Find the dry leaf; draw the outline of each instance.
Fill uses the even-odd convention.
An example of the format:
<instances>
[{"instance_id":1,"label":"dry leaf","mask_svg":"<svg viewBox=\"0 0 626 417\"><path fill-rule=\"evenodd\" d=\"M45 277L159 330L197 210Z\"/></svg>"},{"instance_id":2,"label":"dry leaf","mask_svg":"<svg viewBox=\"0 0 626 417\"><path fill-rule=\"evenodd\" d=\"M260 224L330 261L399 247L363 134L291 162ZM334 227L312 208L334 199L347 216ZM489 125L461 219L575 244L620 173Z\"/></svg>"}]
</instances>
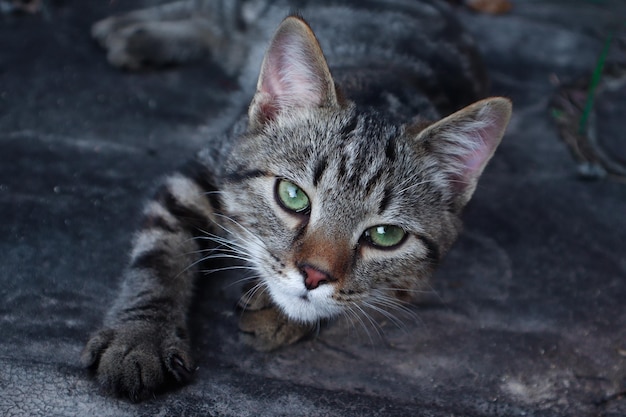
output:
<instances>
[{"instance_id":1,"label":"dry leaf","mask_svg":"<svg viewBox=\"0 0 626 417\"><path fill-rule=\"evenodd\" d=\"M36 13L40 10L41 6L41 0L13 0L11 1L13 9L14 10L30 13Z\"/></svg>"},{"instance_id":2,"label":"dry leaf","mask_svg":"<svg viewBox=\"0 0 626 417\"><path fill-rule=\"evenodd\" d=\"M512 4L510 0L466 0L465 2L468 7L475 11L483 13L496 14L503 14L509 12L512 8Z\"/></svg>"}]
</instances>

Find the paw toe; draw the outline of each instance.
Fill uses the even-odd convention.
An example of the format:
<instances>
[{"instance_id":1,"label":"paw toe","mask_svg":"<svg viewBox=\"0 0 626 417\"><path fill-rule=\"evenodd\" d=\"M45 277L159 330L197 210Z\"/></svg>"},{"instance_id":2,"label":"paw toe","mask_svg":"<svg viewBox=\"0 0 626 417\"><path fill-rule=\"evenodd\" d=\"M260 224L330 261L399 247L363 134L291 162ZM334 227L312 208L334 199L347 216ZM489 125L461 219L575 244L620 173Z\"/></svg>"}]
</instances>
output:
<instances>
[{"instance_id":1,"label":"paw toe","mask_svg":"<svg viewBox=\"0 0 626 417\"><path fill-rule=\"evenodd\" d=\"M101 356L111 342L114 336L113 330L109 329L103 329L92 336L87 343L81 352L80 361L85 368L91 368L97 366Z\"/></svg>"},{"instance_id":2,"label":"paw toe","mask_svg":"<svg viewBox=\"0 0 626 417\"><path fill-rule=\"evenodd\" d=\"M192 377L195 370L192 362L188 356L185 352L170 352L167 356L165 363L168 370L175 379L179 382L185 382L189 381Z\"/></svg>"},{"instance_id":3,"label":"paw toe","mask_svg":"<svg viewBox=\"0 0 626 417\"><path fill-rule=\"evenodd\" d=\"M122 345L116 345L109 348L102 356L97 371L97 378L99 383L107 392L119 396L127 396L133 401L140 401L163 384L163 371L157 352L147 346L136 346L132 348Z\"/></svg>"}]
</instances>

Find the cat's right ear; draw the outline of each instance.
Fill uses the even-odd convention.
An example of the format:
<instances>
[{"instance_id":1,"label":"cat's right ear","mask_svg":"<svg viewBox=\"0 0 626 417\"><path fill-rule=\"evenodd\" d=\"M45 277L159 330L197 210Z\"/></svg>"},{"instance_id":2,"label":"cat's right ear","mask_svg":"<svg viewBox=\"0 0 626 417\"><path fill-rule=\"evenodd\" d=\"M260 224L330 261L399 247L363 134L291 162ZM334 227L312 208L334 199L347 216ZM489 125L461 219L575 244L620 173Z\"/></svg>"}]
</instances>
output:
<instances>
[{"instance_id":1,"label":"cat's right ear","mask_svg":"<svg viewBox=\"0 0 626 417\"><path fill-rule=\"evenodd\" d=\"M280 113L295 108L338 106L338 100L333 79L320 46L313 32L306 22L299 17L291 16L285 19L278 28L264 57L255 95L249 109L249 123L251 128L257 128L274 119Z\"/></svg>"},{"instance_id":2,"label":"cat's right ear","mask_svg":"<svg viewBox=\"0 0 626 417\"><path fill-rule=\"evenodd\" d=\"M430 151L440 162L441 172L447 177L449 188L453 191L454 197L453 205L458 209L462 208L470 199L475 189L479 178L502 138L511 116L512 106L510 100L500 97L493 97L476 102L433 124L421 131L417 137L418 143Z\"/></svg>"}]
</instances>

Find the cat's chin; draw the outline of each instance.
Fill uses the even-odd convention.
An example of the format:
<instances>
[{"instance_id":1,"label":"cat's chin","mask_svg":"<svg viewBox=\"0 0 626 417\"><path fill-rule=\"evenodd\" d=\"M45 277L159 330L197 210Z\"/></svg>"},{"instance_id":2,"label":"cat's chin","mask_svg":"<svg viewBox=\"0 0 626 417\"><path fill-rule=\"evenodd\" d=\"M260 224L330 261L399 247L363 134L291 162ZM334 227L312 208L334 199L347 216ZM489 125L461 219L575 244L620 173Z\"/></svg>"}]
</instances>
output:
<instances>
[{"instance_id":1,"label":"cat's chin","mask_svg":"<svg viewBox=\"0 0 626 417\"><path fill-rule=\"evenodd\" d=\"M340 305L332 297L335 290L334 286L330 285L323 285L311 291L307 290L301 282L296 282L288 279L286 280L268 282L267 287L272 300L283 312L290 319L297 322L306 323L314 323L322 319L330 318L336 316L341 313L342 309Z\"/></svg>"}]
</instances>

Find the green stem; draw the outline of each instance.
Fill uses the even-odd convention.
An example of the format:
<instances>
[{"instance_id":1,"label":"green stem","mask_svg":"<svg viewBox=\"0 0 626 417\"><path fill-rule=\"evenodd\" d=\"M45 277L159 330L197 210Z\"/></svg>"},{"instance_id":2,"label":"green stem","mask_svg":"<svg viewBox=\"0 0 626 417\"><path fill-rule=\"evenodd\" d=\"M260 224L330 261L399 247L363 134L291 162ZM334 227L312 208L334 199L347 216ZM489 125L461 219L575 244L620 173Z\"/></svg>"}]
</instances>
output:
<instances>
[{"instance_id":1,"label":"green stem","mask_svg":"<svg viewBox=\"0 0 626 417\"><path fill-rule=\"evenodd\" d=\"M585 104L584 109L579 122L579 134L586 135L588 120L593 108L596 90L599 84L613 37L613 33L610 33L605 42L592 76Z\"/></svg>"}]
</instances>

